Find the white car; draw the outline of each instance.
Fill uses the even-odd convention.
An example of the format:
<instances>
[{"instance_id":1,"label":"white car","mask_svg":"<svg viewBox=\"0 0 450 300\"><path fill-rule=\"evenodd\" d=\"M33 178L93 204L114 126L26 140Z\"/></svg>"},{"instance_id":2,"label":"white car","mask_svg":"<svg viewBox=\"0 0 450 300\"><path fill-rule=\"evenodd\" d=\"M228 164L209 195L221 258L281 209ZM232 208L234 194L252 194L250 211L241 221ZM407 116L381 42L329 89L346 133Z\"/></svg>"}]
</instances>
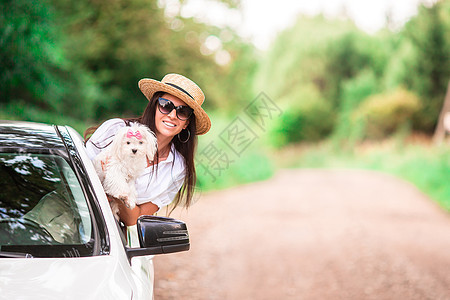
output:
<instances>
[{"instance_id":1,"label":"white car","mask_svg":"<svg viewBox=\"0 0 450 300\"><path fill-rule=\"evenodd\" d=\"M149 216L140 216L137 225L140 248L129 248L121 226L114 218L102 187L91 162L84 151L83 142L78 133L69 127L24 122L0 121L0 299L153 299L153 274L152 255L189 250L189 238L186 226L183 222L169 218Z\"/></svg>"}]
</instances>

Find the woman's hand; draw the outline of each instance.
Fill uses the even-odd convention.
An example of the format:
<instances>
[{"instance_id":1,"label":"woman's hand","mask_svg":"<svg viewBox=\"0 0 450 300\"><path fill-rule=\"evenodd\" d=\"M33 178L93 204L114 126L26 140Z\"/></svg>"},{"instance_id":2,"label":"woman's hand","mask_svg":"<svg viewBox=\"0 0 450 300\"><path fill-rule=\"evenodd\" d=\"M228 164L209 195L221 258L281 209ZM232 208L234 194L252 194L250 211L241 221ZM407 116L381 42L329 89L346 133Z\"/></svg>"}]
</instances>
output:
<instances>
[{"instance_id":1,"label":"woman's hand","mask_svg":"<svg viewBox=\"0 0 450 300\"><path fill-rule=\"evenodd\" d=\"M106 194L107 198L109 202L117 201L121 201L120 200L108 194Z\"/></svg>"},{"instance_id":2,"label":"woman's hand","mask_svg":"<svg viewBox=\"0 0 450 300\"><path fill-rule=\"evenodd\" d=\"M107 155L105 159L105 160L100 161L101 167L103 172L105 172L110 159Z\"/></svg>"},{"instance_id":3,"label":"woman's hand","mask_svg":"<svg viewBox=\"0 0 450 300\"><path fill-rule=\"evenodd\" d=\"M108 200L111 201L115 200L118 204L119 208L119 215L120 219L126 226L130 226L135 225L139 216L144 215L152 215L158 211L159 207L151 202L144 203L136 206L132 209L128 208L124 202L117 199L109 195L108 196Z\"/></svg>"}]
</instances>

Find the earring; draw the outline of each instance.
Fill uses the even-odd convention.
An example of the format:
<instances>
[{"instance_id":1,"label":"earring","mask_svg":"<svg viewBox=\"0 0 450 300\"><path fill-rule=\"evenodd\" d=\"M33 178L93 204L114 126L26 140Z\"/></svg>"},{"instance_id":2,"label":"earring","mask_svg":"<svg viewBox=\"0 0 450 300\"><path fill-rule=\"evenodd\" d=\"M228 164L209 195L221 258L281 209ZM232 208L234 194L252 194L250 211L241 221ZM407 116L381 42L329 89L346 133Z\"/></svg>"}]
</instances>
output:
<instances>
[{"instance_id":1,"label":"earring","mask_svg":"<svg viewBox=\"0 0 450 300\"><path fill-rule=\"evenodd\" d=\"M191 134L189 130L187 129L184 130L187 132L187 138L184 140L183 141L180 137L181 132L185 131L183 130L177 135L180 142L183 143L187 143L190 138Z\"/></svg>"}]
</instances>

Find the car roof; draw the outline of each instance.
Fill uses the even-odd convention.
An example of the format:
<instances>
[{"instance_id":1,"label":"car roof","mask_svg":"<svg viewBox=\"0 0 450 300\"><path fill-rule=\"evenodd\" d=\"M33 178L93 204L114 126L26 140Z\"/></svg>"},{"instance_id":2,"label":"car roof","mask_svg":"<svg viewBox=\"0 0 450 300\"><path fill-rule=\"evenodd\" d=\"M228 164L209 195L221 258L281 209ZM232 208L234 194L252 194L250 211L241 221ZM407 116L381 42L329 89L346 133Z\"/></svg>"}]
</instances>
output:
<instances>
[{"instance_id":1,"label":"car roof","mask_svg":"<svg viewBox=\"0 0 450 300\"><path fill-rule=\"evenodd\" d=\"M0 120L0 148L24 149L42 149L40 150L49 149L61 150L65 149L64 143L60 136L56 126L48 124L28 122L18 121L10 121Z\"/></svg>"}]
</instances>

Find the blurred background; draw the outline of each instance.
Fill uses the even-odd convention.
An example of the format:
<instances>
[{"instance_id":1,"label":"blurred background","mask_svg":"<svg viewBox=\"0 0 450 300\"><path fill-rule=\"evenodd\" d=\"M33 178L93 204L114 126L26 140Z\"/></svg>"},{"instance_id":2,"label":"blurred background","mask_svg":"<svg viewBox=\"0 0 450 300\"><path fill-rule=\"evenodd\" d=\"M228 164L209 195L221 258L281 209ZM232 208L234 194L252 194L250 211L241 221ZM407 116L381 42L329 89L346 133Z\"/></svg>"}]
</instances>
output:
<instances>
[{"instance_id":1,"label":"blurred background","mask_svg":"<svg viewBox=\"0 0 450 300\"><path fill-rule=\"evenodd\" d=\"M0 119L26 120L70 125L80 132L109 118L139 116L148 102L137 87L138 80L145 77L160 80L167 73L180 73L192 79L201 86L206 95L205 110L210 114L213 125L212 131L198 140L200 157L198 173L201 190L221 189L240 184L269 178L280 168L364 168L388 172L412 182L446 209L450 210L450 148L445 138L434 139L450 78L450 1L326 1L296 1L184 0L93 0L62 1L5 0L0 2ZM248 108L262 103L269 104L276 113L268 118L263 109L257 110L265 126L252 121ZM240 128L247 132L244 141L231 140L230 132ZM234 141L239 151L229 145Z\"/></svg>"}]
</instances>

